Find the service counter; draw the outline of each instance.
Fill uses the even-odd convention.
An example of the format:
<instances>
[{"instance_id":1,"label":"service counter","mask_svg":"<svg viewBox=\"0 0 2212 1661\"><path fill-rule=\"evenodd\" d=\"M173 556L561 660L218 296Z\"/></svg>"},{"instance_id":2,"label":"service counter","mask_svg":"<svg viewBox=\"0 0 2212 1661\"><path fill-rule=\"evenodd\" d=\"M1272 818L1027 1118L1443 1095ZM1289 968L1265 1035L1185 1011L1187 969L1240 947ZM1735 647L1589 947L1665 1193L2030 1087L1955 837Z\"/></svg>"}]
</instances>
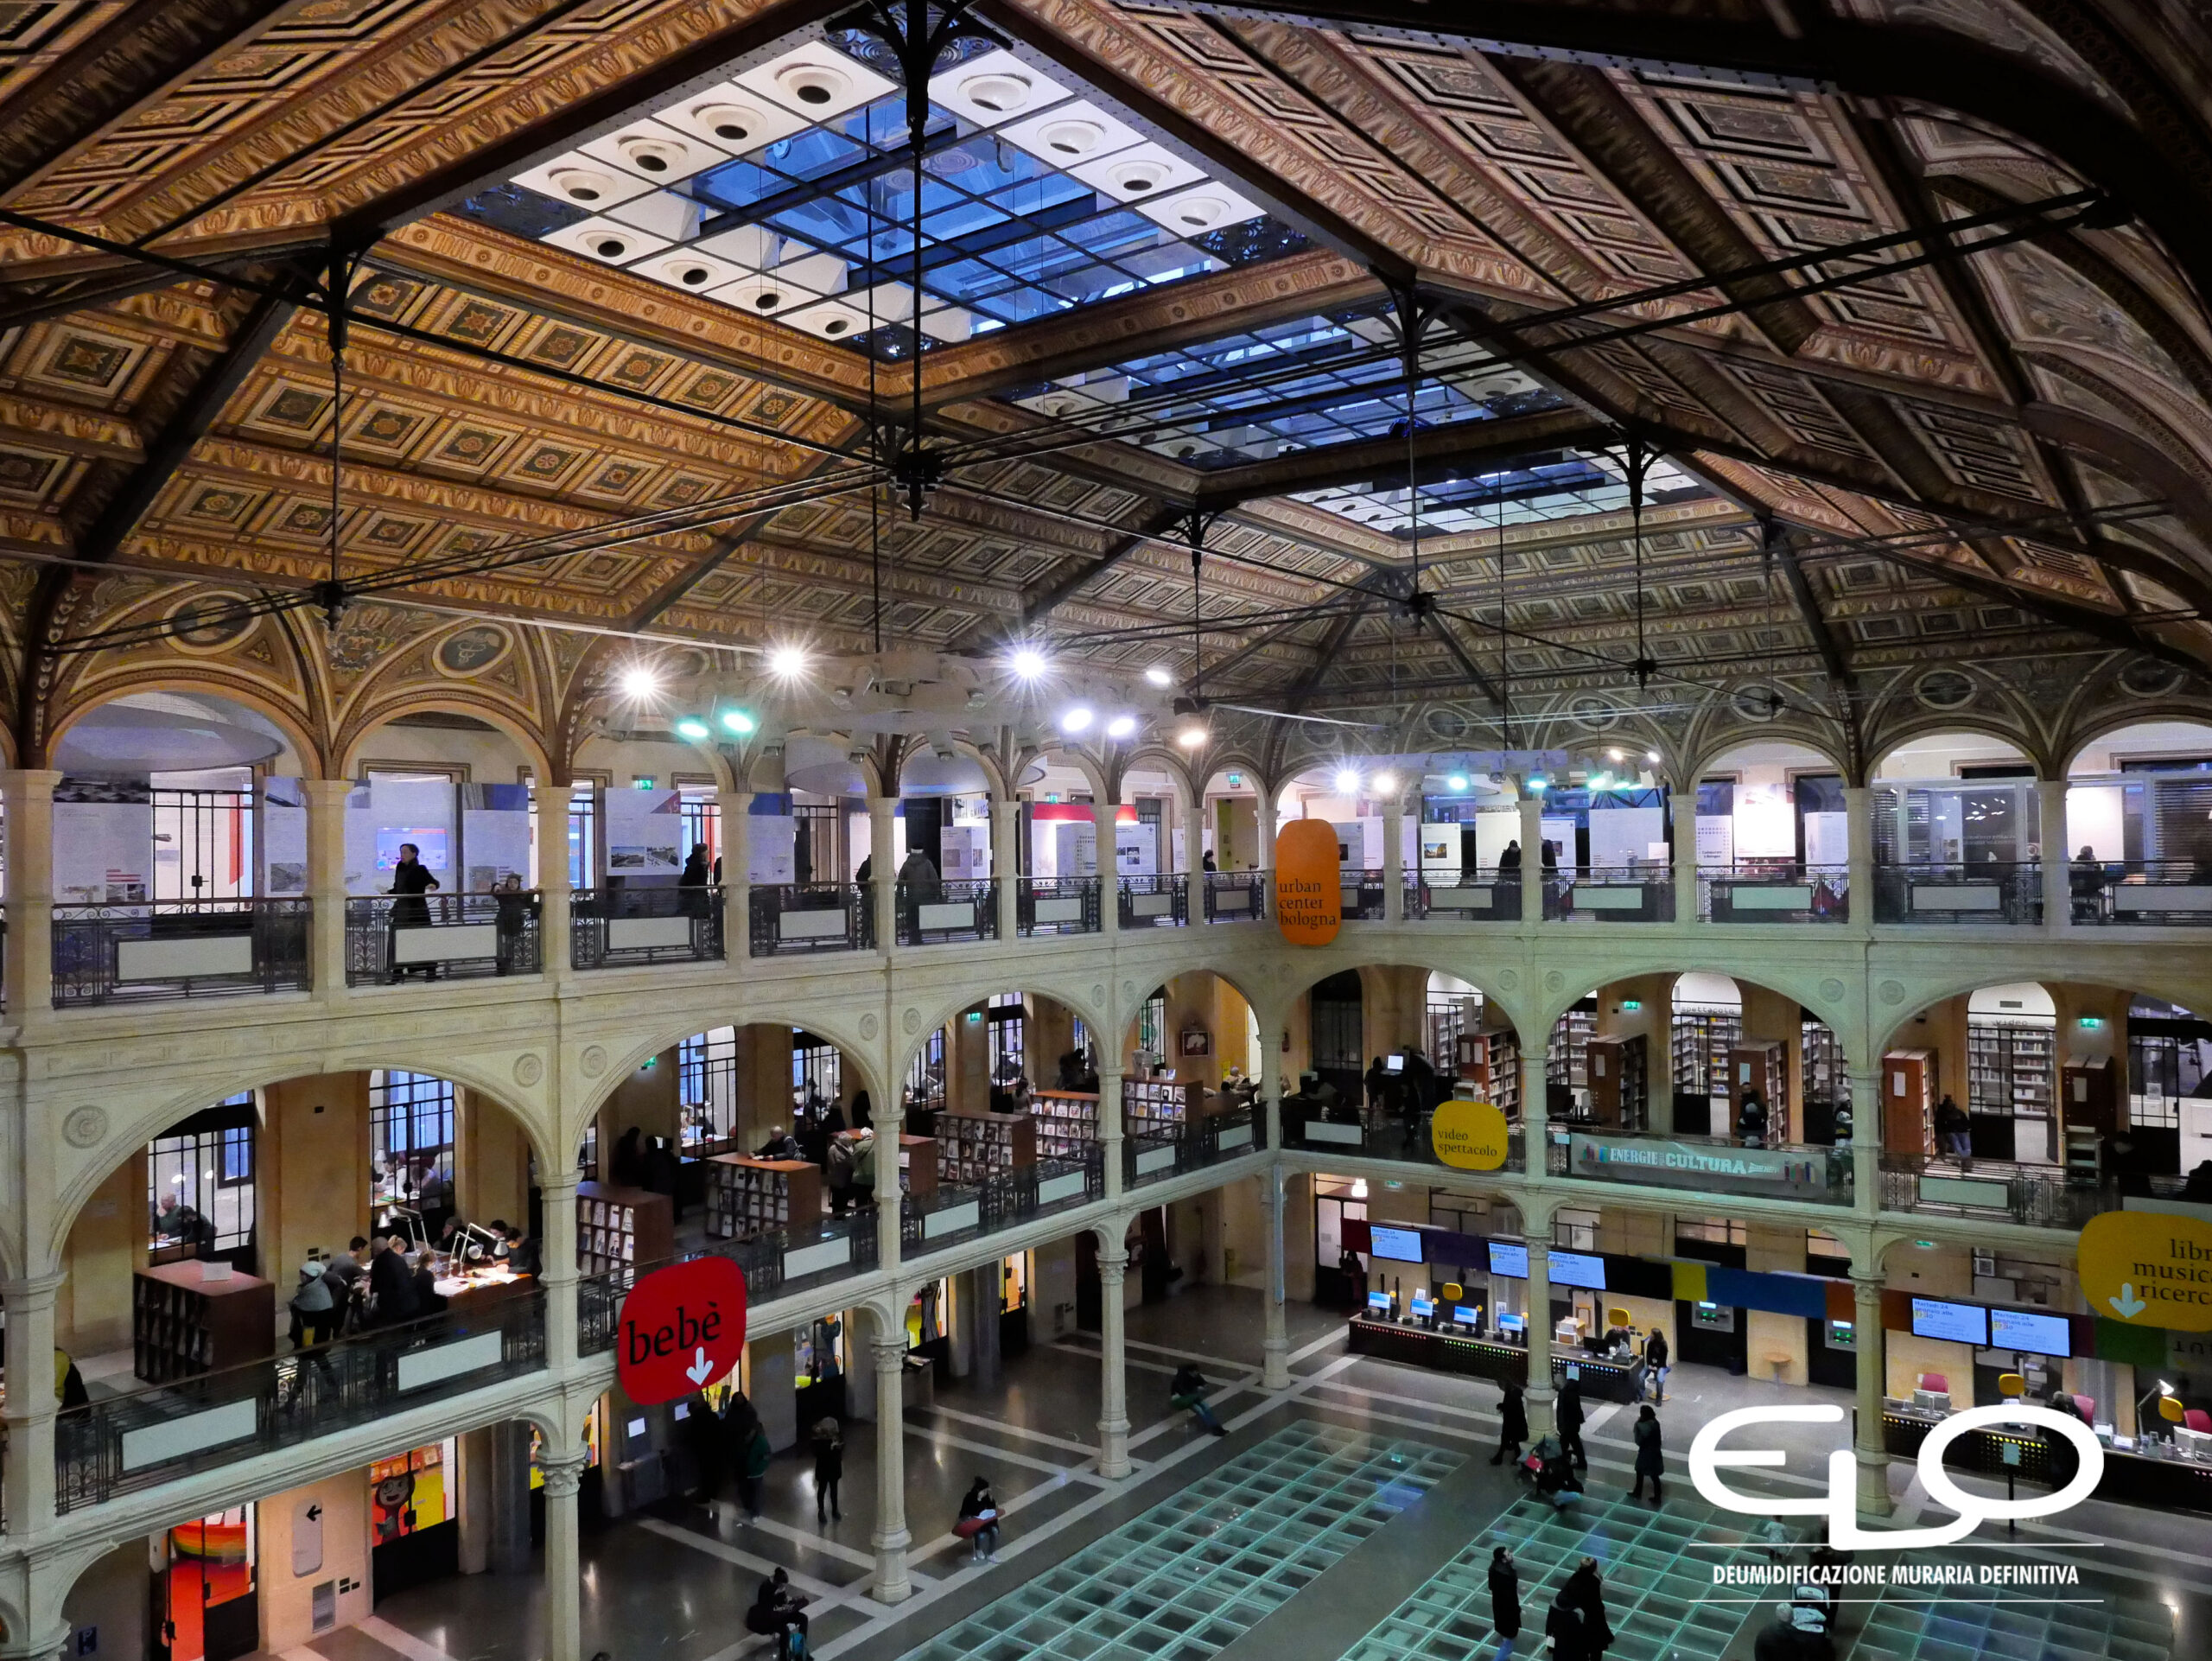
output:
<instances>
[{"instance_id":1,"label":"service counter","mask_svg":"<svg viewBox=\"0 0 2212 1661\"><path fill-rule=\"evenodd\" d=\"M1509 1379L1526 1384L1528 1358L1524 1346L1450 1331L1380 1320L1362 1314L1349 1321L1349 1348L1351 1352L1500 1383ZM1553 1385L1563 1382L1568 1365L1576 1366L1585 1398L1626 1403L1636 1400L1639 1363L1601 1359L1577 1351L1554 1346L1552 1361Z\"/></svg>"},{"instance_id":2,"label":"service counter","mask_svg":"<svg viewBox=\"0 0 2212 1661\"><path fill-rule=\"evenodd\" d=\"M2105 1442L2104 1474L2095 1492L2097 1498L2156 1509L2212 1513L2212 1460L2191 1456L2159 1440L2143 1448ZM2000 1478L2008 1473L2038 1488L2051 1486L2050 1447L2034 1431L1999 1426L1968 1431L1952 1442L1944 1462L1954 1470ZM1885 1450L1895 1458L1916 1458L1923 1443L1944 1415L1891 1402L1885 1404L1884 1436Z\"/></svg>"}]
</instances>

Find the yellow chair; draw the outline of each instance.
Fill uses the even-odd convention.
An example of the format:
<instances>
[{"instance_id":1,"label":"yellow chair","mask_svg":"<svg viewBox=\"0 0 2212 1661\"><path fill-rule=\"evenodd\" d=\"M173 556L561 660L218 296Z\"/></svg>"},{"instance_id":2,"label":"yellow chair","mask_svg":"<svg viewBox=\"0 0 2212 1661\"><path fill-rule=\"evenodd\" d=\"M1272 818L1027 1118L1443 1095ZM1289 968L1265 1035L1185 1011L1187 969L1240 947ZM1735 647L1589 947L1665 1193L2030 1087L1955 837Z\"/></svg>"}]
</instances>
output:
<instances>
[{"instance_id":1,"label":"yellow chair","mask_svg":"<svg viewBox=\"0 0 2212 1661\"><path fill-rule=\"evenodd\" d=\"M1609 1328L1630 1328L1633 1323L1631 1312L1625 1308L1617 1307L1608 1309L1606 1317Z\"/></svg>"},{"instance_id":2,"label":"yellow chair","mask_svg":"<svg viewBox=\"0 0 2212 1661\"><path fill-rule=\"evenodd\" d=\"M2027 1387L2025 1378L2018 1373L2007 1372L2001 1375L1997 1384L2000 1395L2007 1398L2017 1398L2025 1395Z\"/></svg>"},{"instance_id":3,"label":"yellow chair","mask_svg":"<svg viewBox=\"0 0 2212 1661\"><path fill-rule=\"evenodd\" d=\"M2161 1396L2158 1399L2158 1410L2161 1419L2171 1423L2178 1424L2183 1422L2185 1412L2183 1403L2178 1397L2171 1396Z\"/></svg>"},{"instance_id":4,"label":"yellow chair","mask_svg":"<svg viewBox=\"0 0 2212 1661\"><path fill-rule=\"evenodd\" d=\"M1457 1282L1445 1282L1440 1289L1440 1301L1456 1304L1465 1297L1464 1286Z\"/></svg>"}]
</instances>

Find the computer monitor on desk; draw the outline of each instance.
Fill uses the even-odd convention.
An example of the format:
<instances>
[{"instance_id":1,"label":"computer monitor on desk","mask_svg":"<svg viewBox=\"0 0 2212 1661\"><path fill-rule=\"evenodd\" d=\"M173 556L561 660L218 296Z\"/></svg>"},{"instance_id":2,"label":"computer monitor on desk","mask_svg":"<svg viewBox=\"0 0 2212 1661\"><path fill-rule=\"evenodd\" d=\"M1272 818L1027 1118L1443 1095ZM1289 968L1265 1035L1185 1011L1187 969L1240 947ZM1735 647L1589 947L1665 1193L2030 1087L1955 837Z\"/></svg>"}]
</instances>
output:
<instances>
[{"instance_id":1,"label":"computer monitor on desk","mask_svg":"<svg viewBox=\"0 0 2212 1661\"><path fill-rule=\"evenodd\" d=\"M1388 1292L1369 1292L1367 1298L1367 1310L1370 1314L1387 1316L1390 1311L1390 1297Z\"/></svg>"},{"instance_id":2,"label":"computer monitor on desk","mask_svg":"<svg viewBox=\"0 0 2212 1661\"><path fill-rule=\"evenodd\" d=\"M1481 1311L1478 1306L1459 1305L1454 1308L1453 1319L1455 1326L1464 1327L1471 1331L1479 1331Z\"/></svg>"},{"instance_id":3,"label":"computer monitor on desk","mask_svg":"<svg viewBox=\"0 0 2212 1661\"><path fill-rule=\"evenodd\" d=\"M2176 1446L2178 1450L2196 1459L2212 1459L2212 1433L2177 1426L2171 1433Z\"/></svg>"},{"instance_id":4,"label":"computer monitor on desk","mask_svg":"<svg viewBox=\"0 0 2212 1661\"><path fill-rule=\"evenodd\" d=\"M1526 1316L1508 1313L1499 1316L1498 1327L1501 1333L1510 1337L1521 1335L1526 1332Z\"/></svg>"},{"instance_id":5,"label":"computer monitor on desk","mask_svg":"<svg viewBox=\"0 0 2212 1661\"><path fill-rule=\"evenodd\" d=\"M1436 1308L1434 1301L1428 1297L1417 1293L1410 1299L1410 1312L1415 1319L1428 1319L1433 1316Z\"/></svg>"},{"instance_id":6,"label":"computer monitor on desk","mask_svg":"<svg viewBox=\"0 0 2212 1661\"><path fill-rule=\"evenodd\" d=\"M1916 1389L1912 1396L1913 1406L1923 1410L1948 1414L1951 1409L1949 1392Z\"/></svg>"}]
</instances>

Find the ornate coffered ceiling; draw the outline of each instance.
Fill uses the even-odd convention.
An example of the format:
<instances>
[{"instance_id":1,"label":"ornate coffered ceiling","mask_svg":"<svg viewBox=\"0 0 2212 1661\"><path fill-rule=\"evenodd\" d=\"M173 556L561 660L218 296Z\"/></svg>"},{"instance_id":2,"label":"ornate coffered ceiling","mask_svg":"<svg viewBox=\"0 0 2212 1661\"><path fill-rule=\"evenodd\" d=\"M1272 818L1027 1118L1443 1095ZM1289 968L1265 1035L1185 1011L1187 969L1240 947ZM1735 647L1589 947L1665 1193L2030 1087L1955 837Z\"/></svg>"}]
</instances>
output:
<instances>
[{"instance_id":1,"label":"ornate coffered ceiling","mask_svg":"<svg viewBox=\"0 0 2212 1661\"><path fill-rule=\"evenodd\" d=\"M0 548L10 558L9 697L16 754L32 760L90 665L194 649L147 622L194 590L296 597L337 567L388 634L426 606L559 626L512 660L550 727L628 636L742 647L797 636L858 650L876 638L963 651L1038 637L1119 670L1160 665L1193 683L1192 516L1206 550L1196 595L1207 690L1281 709L1461 712L1730 703L1746 683L1788 683L1838 749L1857 751L1885 680L1936 657L1990 672L2074 652L2212 663L2212 46L2180 9L2145 0L1508 0L1456 21L1415 0L1268 0L1234 5L983 0L978 13L1020 65L1126 115L1133 139L1246 195L1283 234L1173 281L1095 289L1059 315L938 340L922 357L919 404L945 476L913 515L874 470L871 426L907 418L912 351L862 352L555 241L518 175L839 30L849 8L809 0L58 0L0 10ZM1387 325L1397 290L1426 302L1427 391L1413 433L1389 415L1399 372ZM286 640L296 686L334 685L343 651L303 609L240 638ZM327 272L332 241L359 261L334 423ZM1637 539L1624 495L1630 438L1660 453ZM982 128L955 127L931 154L988 162ZM333 432L345 458L333 524Z\"/></svg>"}]
</instances>

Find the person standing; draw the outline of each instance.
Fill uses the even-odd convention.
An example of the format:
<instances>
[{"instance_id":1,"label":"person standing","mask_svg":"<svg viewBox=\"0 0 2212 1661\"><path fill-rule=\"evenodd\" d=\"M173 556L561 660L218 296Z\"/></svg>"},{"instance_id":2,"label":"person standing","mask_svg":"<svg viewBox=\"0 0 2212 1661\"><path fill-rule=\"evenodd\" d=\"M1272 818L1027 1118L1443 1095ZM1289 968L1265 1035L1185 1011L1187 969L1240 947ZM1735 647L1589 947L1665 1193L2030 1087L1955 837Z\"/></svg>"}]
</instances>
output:
<instances>
[{"instance_id":1,"label":"person standing","mask_svg":"<svg viewBox=\"0 0 2212 1661\"><path fill-rule=\"evenodd\" d=\"M1940 1148L1959 1160L1962 1169L1969 1168L1971 1156L1971 1117L1947 1091L1941 1098L1934 1111L1933 1125Z\"/></svg>"},{"instance_id":2,"label":"person standing","mask_svg":"<svg viewBox=\"0 0 2212 1661\"><path fill-rule=\"evenodd\" d=\"M327 1343L334 1333L336 1315L332 1288L325 1282L326 1267L311 1248L299 1271L296 1289L289 1306L291 1316L289 1337L295 1351Z\"/></svg>"},{"instance_id":3,"label":"person standing","mask_svg":"<svg viewBox=\"0 0 2212 1661\"><path fill-rule=\"evenodd\" d=\"M388 955L389 978L396 983L404 973L411 975L416 967L422 968L429 979L438 977L435 962L410 966L404 972L398 967L397 936L403 928L427 928L431 921L424 894L441 887L438 879L421 862L417 844L405 842L399 846L390 892L396 899L391 911Z\"/></svg>"},{"instance_id":4,"label":"person standing","mask_svg":"<svg viewBox=\"0 0 2212 1661\"><path fill-rule=\"evenodd\" d=\"M1586 1556L1562 1588L1561 1597L1570 1600L1582 1619L1581 1638L1590 1661L1597 1661L1617 1639L1610 1626L1604 1600L1602 1581L1595 1557Z\"/></svg>"},{"instance_id":5,"label":"person standing","mask_svg":"<svg viewBox=\"0 0 2212 1661\"><path fill-rule=\"evenodd\" d=\"M841 1428L836 1418L826 1416L813 1427L812 1445L818 1524L825 1524L832 1519L842 1521L839 1486L842 1480L843 1448Z\"/></svg>"},{"instance_id":6,"label":"person standing","mask_svg":"<svg viewBox=\"0 0 2212 1661\"><path fill-rule=\"evenodd\" d=\"M1587 1469L1588 1462L1580 1432L1585 1420L1580 1381L1571 1370L1558 1392L1555 1405L1555 1423L1562 1453L1570 1457L1576 1467Z\"/></svg>"},{"instance_id":7,"label":"person standing","mask_svg":"<svg viewBox=\"0 0 2212 1661\"><path fill-rule=\"evenodd\" d=\"M750 1518L758 1518L762 1511L766 1478L772 1460L772 1451L766 1432L756 1414L751 1421L750 1435L742 1447L740 1480L741 1497Z\"/></svg>"},{"instance_id":8,"label":"person standing","mask_svg":"<svg viewBox=\"0 0 2212 1661\"><path fill-rule=\"evenodd\" d=\"M1552 1661L1592 1661L1596 1653L1587 1643L1582 1613L1573 1601L1569 1588L1563 1586L1554 1599L1545 1620L1544 1636L1552 1641Z\"/></svg>"},{"instance_id":9,"label":"person standing","mask_svg":"<svg viewBox=\"0 0 2212 1661\"><path fill-rule=\"evenodd\" d=\"M1653 1505L1662 1504L1661 1484L1663 1470L1661 1425L1651 1405L1644 1404L1632 1429L1636 1448L1633 1484L1629 1492L1631 1499L1641 1499L1643 1484L1648 1478L1651 1486Z\"/></svg>"},{"instance_id":10,"label":"person standing","mask_svg":"<svg viewBox=\"0 0 2212 1661\"><path fill-rule=\"evenodd\" d=\"M1518 1461L1529 1435L1524 1392L1519 1383L1509 1378L1503 1384L1500 1445L1490 1461L1493 1466Z\"/></svg>"},{"instance_id":11,"label":"person standing","mask_svg":"<svg viewBox=\"0 0 2212 1661\"><path fill-rule=\"evenodd\" d=\"M1655 1327L1648 1336L1643 1347L1644 1373L1643 1384L1656 1404L1664 1404L1664 1391L1670 1366L1670 1352L1663 1331Z\"/></svg>"},{"instance_id":12,"label":"person standing","mask_svg":"<svg viewBox=\"0 0 2212 1661\"><path fill-rule=\"evenodd\" d=\"M375 1303L370 1322L378 1327L391 1327L414 1319L418 1311L415 1276L406 1259L400 1237L390 1236L377 1243L369 1270L370 1295Z\"/></svg>"},{"instance_id":13,"label":"person standing","mask_svg":"<svg viewBox=\"0 0 2212 1661\"><path fill-rule=\"evenodd\" d=\"M1517 1569L1508 1546L1496 1546L1488 1572L1488 1588L1491 1603L1491 1621L1494 1632L1499 1642L1493 1661L1510 1661L1522 1624L1522 1619Z\"/></svg>"}]
</instances>

